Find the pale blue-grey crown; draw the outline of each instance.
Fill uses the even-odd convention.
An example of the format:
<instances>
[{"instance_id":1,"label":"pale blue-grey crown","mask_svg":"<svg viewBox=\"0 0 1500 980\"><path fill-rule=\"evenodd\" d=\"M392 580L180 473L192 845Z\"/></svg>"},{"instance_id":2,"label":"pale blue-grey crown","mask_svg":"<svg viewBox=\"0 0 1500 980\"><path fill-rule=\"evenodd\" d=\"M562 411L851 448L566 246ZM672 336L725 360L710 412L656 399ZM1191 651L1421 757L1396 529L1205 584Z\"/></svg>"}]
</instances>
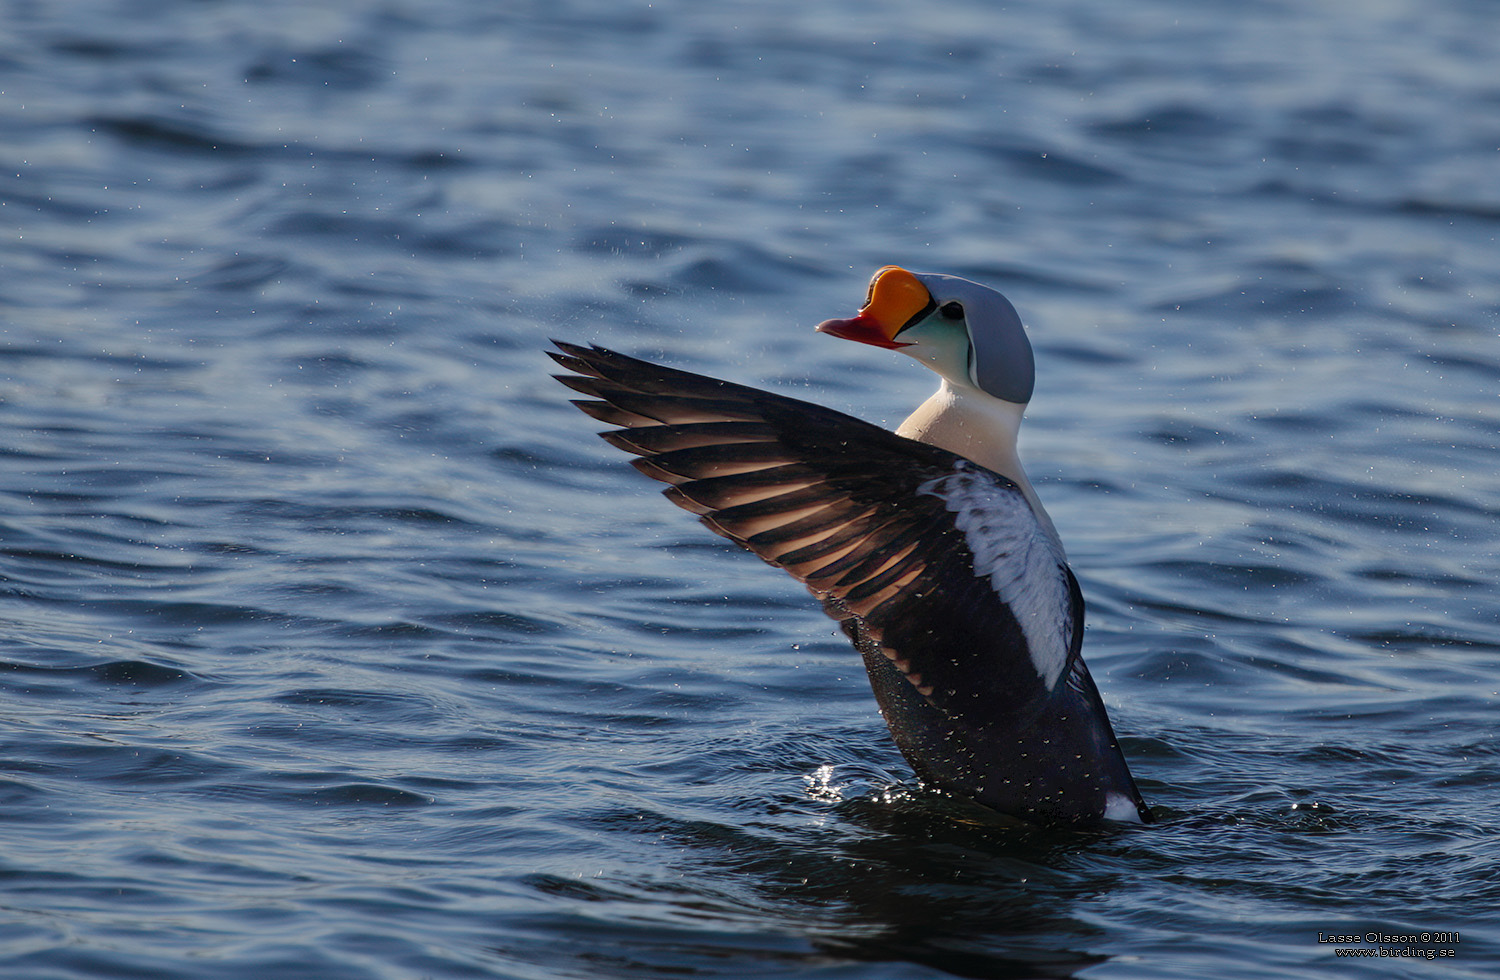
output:
<instances>
[{"instance_id":1,"label":"pale blue-grey crown","mask_svg":"<svg viewBox=\"0 0 1500 980\"><path fill-rule=\"evenodd\" d=\"M1028 404L1034 391L1035 377L1034 355L1019 315L1006 297L992 288L963 278L944 274L914 273L931 294L939 310L948 303L956 302L962 305L973 354L970 370L971 378L980 389L997 398L1020 404Z\"/></svg>"}]
</instances>

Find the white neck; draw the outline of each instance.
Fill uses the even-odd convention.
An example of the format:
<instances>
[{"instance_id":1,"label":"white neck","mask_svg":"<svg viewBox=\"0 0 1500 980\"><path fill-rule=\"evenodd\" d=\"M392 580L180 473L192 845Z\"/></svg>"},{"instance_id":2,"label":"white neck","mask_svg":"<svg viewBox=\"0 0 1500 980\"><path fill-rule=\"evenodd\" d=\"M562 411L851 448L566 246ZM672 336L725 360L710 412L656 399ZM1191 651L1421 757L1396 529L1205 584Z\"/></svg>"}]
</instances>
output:
<instances>
[{"instance_id":1,"label":"white neck","mask_svg":"<svg viewBox=\"0 0 1500 980\"><path fill-rule=\"evenodd\" d=\"M937 391L897 428L896 434L945 449L1013 480L1020 488L1048 535L1061 547L1055 528L1036 495L1021 465L1017 452L1017 436L1025 406L1000 400L968 386L955 386L945 377Z\"/></svg>"}]
</instances>

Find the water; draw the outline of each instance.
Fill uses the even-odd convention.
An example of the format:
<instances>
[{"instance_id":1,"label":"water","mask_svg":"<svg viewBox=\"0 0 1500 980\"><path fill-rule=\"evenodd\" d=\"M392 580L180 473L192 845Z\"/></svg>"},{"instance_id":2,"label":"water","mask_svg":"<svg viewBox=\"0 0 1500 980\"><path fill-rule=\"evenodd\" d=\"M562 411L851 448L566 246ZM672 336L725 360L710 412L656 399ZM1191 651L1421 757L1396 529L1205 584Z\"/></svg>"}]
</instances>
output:
<instances>
[{"instance_id":1,"label":"water","mask_svg":"<svg viewBox=\"0 0 1500 980\"><path fill-rule=\"evenodd\" d=\"M1500 34L1488 3L823 3L6 3L0 15L0 403L0 973L23 978L729 978L1490 976L1500 953L1497 530ZM1086 652L1159 825L1084 833L1008 832L912 791L854 656L799 585L712 537L657 495L566 401L541 352L549 335L610 346L897 423L933 384L918 365L810 331L857 305L871 270L887 262L978 278L1006 290L1033 329L1040 375L1022 449L1091 603ZM1445 959L1338 959L1322 934L1458 932Z\"/></svg>"}]
</instances>

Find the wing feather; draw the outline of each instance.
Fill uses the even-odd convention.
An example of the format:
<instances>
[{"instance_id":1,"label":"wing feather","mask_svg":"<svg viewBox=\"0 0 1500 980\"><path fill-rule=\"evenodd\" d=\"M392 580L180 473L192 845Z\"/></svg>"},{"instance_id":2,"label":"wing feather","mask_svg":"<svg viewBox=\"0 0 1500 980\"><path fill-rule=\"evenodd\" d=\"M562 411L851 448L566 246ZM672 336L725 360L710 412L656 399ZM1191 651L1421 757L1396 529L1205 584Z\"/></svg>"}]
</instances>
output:
<instances>
[{"instance_id":1,"label":"wing feather","mask_svg":"<svg viewBox=\"0 0 1500 980\"><path fill-rule=\"evenodd\" d=\"M612 444L639 457L632 461L643 473L670 485L665 494L714 530L802 581L855 639L874 644L931 704L960 723L987 725L1008 706L1022 706L1051 691L1077 657L1083 609L1062 562L1015 483L950 452L902 437L822 406L642 361L606 349L560 343L552 358L571 373L558 378L588 399L575 402L587 415L620 428L601 434Z\"/></svg>"}]
</instances>

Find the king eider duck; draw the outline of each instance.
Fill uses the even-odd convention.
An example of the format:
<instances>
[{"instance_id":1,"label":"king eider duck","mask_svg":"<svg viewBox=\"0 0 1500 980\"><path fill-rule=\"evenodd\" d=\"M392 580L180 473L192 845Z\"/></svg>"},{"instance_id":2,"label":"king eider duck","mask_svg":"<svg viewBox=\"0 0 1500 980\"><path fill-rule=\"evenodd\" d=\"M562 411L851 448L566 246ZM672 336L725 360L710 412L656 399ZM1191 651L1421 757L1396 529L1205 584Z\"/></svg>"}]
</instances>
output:
<instances>
[{"instance_id":1,"label":"king eider duck","mask_svg":"<svg viewBox=\"0 0 1500 980\"><path fill-rule=\"evenodd\" d=\"M636 469L669 485L664 494L718 533L804 582L861 653L880 709L896 743L921 782L1030 823L1077 825L1151 821L1081 654L1085 603L1056 531L1018 461L1017 431L1034 386L1034 356L1018 314L1002 293L969 280L887 266L876 273L857 316L822 322L819 332L905 353L937 372L941 386L895 433L818 405L638 360L606 349L559 342L549 355L572 374L556 377L588 399L573 402L587 414L615 428L600 435L635 456Z\"/></svg>"}]
</instances>

